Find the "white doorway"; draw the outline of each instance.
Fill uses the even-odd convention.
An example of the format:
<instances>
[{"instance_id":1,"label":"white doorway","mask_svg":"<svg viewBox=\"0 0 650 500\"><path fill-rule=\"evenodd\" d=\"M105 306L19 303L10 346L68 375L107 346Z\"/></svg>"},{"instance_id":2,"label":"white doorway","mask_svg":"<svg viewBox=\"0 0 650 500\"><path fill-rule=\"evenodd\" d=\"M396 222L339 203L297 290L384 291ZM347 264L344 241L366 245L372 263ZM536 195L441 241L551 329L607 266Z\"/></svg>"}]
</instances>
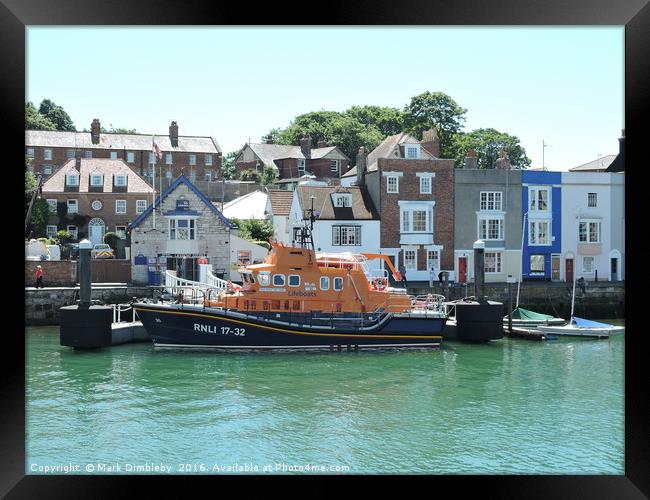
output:
<instances>
[{"instance_id":1,"label":"white doorway","mask_svg":"<svg viewBox=\"0 0 650 500\"><path fill-rule=\"evenodd\" d=\"M98 218L93 218L89 223L89 238L93 245L104 243L103 239L105 231L105 224L103 220Z\"/></svg>"}]
</instances>

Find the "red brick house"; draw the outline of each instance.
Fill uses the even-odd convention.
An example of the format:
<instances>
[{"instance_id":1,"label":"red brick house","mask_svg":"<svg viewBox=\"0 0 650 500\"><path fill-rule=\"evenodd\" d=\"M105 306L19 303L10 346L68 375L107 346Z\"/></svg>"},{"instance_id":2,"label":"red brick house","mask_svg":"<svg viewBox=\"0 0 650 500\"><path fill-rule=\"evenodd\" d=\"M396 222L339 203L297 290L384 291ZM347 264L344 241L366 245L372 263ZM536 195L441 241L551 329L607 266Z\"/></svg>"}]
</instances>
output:
<instances>
[{"instance_id":1,"label":"red brick house","mask_svg":"<svg viewBox=\"0 0 650 500\"><path fill-rule=\"evenodd\" d=\"M152 185L152 166L154 159L152 152L152 137L163 153L162 159L156 159L156 179L160 176L171 180L182 174L193 180L213 180L220 177L222 152L214 137L204 136L179 136L177 122L171 122L168 135L101 133L100 121L96 118L92 123L90 132L27 130L25 134L26 148L26 155L32 158L32 168L36 174L43 173L46 178L53 174L56 169L72 159L79 157L85 159L101 158L124 161L131 169Z\"/></svg>"},{"instance_id":2,"label":"red brick house","mask_svg":"<svg viewBox=\"0 0 650 500\"><path fill-rule=\"evenodd\" d=\"M127 226L141 214L152 203L153 189L122 160L100 159L71 159L56 171L43 185L42 196L50 206L50 215L47 228L48 237L55 235L57 230L65 229L73 234L75 240L86 237L94 243L102 243L105 232L115 232L125 239Z\"/></svg>"},{"instance_id":3,"label":"red brick house","mask_svg":"<svg viewBox=\"0 0 650 500\"><path fill-rule=\"evenodd\" d=\"M249 169L261 172L267 166L275 168L278 173L278 179L296 179L310 173L320 179L337 179L348 170L349 159L335 146L327 146L323 140L319 140L316 148L312 148L312 138L306 134L301 140L301 146L268 143L246 143L235 159L236 172L238 176L243 171Z\"/></svg>"},{"instance_id":4,"label":"red brick house","mask_svg":"<svg viewBox=\"0 0 650 500\"><path fill-rule=\"evenodd\" d=\"M408 280L428 281L430 270L435 269L436 276L440 270L449 271L453 278L454 260L454 159L439 159L439 142L435 130L424 131L422 142L403 132L387 138L367 156L364 148L360 148L356 166L341 178L341 185L365 185L381 216L381 252L388 255L394 263L405 267Z\"/></svg>"}]
</instances>

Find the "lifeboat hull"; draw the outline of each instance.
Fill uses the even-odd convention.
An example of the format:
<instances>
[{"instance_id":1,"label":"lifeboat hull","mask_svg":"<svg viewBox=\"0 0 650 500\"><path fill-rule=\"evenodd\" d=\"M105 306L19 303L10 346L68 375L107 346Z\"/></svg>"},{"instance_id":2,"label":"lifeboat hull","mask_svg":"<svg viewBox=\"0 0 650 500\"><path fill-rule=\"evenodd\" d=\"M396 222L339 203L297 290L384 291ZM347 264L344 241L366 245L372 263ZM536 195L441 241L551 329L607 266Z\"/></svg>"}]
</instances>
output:
<instances>
[{"instance_id":1,"label":"lifeboat hull","mask_svg":"<svg viewBox=\"0 0 650 500\"><path fill-rule=\"evenodd\" d=\"M143 303L134 305L137 315L157 348L205 348L231 350L259 350L282 349L298 350L327 349L331 350L377 348L439 348L442 340L441 334L446 322L445 317L432 317L426 318L386 313L365 316L363 320L342 315L294 314L280 314L254 315L203 307L173 304L154 304Z\"/></svg>"}]
</instances>

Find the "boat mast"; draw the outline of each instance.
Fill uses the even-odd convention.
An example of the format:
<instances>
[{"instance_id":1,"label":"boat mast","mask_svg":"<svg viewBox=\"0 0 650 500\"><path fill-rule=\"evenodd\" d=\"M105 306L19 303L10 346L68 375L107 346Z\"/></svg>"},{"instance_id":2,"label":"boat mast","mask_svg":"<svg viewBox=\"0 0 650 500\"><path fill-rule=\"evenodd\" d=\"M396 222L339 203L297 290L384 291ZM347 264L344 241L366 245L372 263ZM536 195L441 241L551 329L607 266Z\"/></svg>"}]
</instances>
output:
<instances>
[{"instance_id":1,"label":"boat mast","mask_svg":"<svg viewBox=\"0 0 650 500\"><path fill-rule=\"evenodd\" d=\"M523 253L524 241L526 222L527 212L523 215L522 234L521 246L520 265L520 274L518 282L517 293L516 304L516 308L518 308L519 304L520 288L521 282L523 278Z\"/></svg>"},{"instance_id":2,"label":"boat mast","mask_svg":"<svg viewBox=\"0 0 650 500\"><path fill-rule=\"evenodd\" d=\"M571 308L571 318L573 318L574 314L574 307L575 295L576 275L577 273L574 272L573 281L572 299Z\"/></svg>"}]
</instances>

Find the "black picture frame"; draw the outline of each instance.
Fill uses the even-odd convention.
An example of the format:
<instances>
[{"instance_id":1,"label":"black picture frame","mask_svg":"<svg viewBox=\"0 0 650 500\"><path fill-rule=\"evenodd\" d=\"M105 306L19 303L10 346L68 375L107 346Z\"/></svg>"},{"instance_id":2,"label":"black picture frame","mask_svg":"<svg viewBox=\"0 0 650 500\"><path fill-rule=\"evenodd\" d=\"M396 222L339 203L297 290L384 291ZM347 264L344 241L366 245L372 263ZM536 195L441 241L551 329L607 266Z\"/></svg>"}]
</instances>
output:
<instances>
[{"instance_id":1,"label":"black picture frame","mask_svg":"<svg viewBox=\"0 0 650 500\"><path fill-rule=\"evenodd\" d=\"M21 185L24 157L25 27L29 25L289 25L526 25L625 25L625 99L626 157L629 168L626 174L626 252L627 272L625 373L626 377L625 414L625 476L538 476L533 472L525 476L440 476L407 478L427 488L449 485L456 497L473 491L491 498L627 498L649 498L650 484L648 393L644 378L647 374L641 314L648 273L644 267L647 260L639 211L641 204L635 194L643 189L644 167L649 163L640 138L650 101L650 5L644 0L561 0L521 2L514 0L428 2L424 0L344 2L284 7L280 5L242 9L242 5L211 2L154 0L136 2L65 0L4 0L0 7L0 58L3 75L0 80L5 128L3 145L7 153L4 173L8 186ZM25 425L24 338L19 335L19 328L6 326L3 333L5 369L0 381L2 385L0 494L9 498L110 497L132 493L135 478L120 476L25 476ZM24 279L19 262L24 259L24 251L14 231L18 218L10 216L11 202L5 204L5 222L9 223L6 246L12 250L4 262L10 273L6 275L5 316L8 323L19 322L14 312L15 292L12 285ZM180 479L181 484L207 477L137 477L139 485L167 487L170 481ZM349 482L352 478L330 477L334 492L339 490L341 481ZM295 58L308 46L308 41L297 41ZM371 483L381 488L389 477L372 477ZM598 425L607 433L608 422L585 422L585 425ZM250 477L236 479L249 485ZM8 191L14 196L19 191L10 187ZM569 113L576 110L558 110Z\"/></svg>"}]
</instances>

